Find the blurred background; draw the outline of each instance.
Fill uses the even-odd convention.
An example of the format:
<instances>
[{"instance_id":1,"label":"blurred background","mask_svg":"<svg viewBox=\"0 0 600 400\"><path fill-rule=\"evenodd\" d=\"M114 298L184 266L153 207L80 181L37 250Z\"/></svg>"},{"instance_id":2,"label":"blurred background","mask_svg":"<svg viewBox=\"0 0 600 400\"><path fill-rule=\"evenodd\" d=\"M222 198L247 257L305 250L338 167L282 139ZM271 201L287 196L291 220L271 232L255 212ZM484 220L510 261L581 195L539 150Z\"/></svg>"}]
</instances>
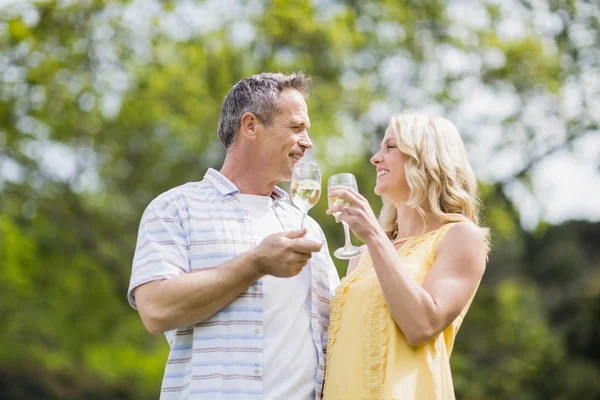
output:
<instances>
[{"instance_id":1,"label":"blurred background","mask_svg":"<svg viewBox=\"0 0 600 400\"><path fill-rule=\"evenodd\" d=\"M483 283L459 335L452 362L457 399L600 399L600 108L600 4L595 0L433 0L292 0L120 1L68 0L39 2L0 0L0 399L157 399L168 350L164 337L149 335L125 300L139 220L147 204L161 192L186 182L201 180L208 167L219 168L225 154L216 134L221 103L231 86L243 77L265 71L307 71L315 82L308 102L315 147L310 156L322 165L324 179L336 172L352 172L377 213L381 205L373 193L375 174L369 162L392 113L413 110L444 115L458 126L481 184L485 224L492 228L493 250ZM333 250L342 244L344 230L325 214L325 196L310 213L322 226ZM345 275L346 263L336 260L339 275Z\"/></svg>"}]
</instances>

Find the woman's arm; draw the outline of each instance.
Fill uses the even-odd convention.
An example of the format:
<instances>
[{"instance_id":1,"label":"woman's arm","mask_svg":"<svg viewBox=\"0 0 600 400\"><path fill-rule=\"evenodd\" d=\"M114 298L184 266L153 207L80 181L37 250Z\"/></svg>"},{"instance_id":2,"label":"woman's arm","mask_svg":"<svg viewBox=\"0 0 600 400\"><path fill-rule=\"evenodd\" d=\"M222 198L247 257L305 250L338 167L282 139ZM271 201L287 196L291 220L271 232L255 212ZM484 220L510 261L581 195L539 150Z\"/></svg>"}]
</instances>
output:
<instances>
[{"instance_id":1,"label":"woman's arm","mask_svg":"<svg viewBox=\"0 0 600 400\"><path fill-rule=\"evenodd\" d=\"M465 306L476 289L485 270L486 256L485 235L481 228L469 221L464 221L451 228L439 245L436 251L436 259L422 286L415 282L404 269L392 244L385 236L374 236L366 240L389 312L411 345L417 346L431 340L452 323Z\"/></svg>"},{"instance_id":2,"label":"woman's arm","mask_svg":"<svg viewBox=\"0 0 600 400\"><path fill-rule=\"evenodd\" d=\"M341 205L330 207L326 213L343 212L335 219L347 222L355 235L367 245L379 280L388 309L395 322L405 335L410 344L416 346L431 340L449 325L466 305L480 281L485 269L487 250L484 231L469 221L461 222L452 227L437 247L435 262L422 285L415 282L404 269L393 245L379 224L367 200L355 190L346 188L337 188L328 195L343 198L351 205L346 209Z\"/></svg>"}]
</instances>

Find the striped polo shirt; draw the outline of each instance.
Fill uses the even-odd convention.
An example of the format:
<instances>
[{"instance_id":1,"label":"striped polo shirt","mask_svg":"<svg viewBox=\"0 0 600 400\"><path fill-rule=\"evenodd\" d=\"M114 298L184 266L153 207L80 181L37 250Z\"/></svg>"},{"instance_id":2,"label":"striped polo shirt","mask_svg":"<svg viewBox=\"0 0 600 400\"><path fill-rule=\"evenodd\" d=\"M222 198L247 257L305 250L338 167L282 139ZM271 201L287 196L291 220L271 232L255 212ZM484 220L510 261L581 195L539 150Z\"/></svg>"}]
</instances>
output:
<instances>
[{"instance_id":1,"label":"striped polo shirt","mask_svg":"<svg viewBox=\"0 0 600 400\"><path fill-rule=\"evenodd\" d=\"M202 181L184 184L160 195L149 204L141 219L128 294L130 305L136 308L133 290L142 284L183 274L217 267L256 246L251 219L238 199L239 189L217 170L209 169ZM260 279L237 298L208 320L165 333L170 349L161 391L161 400L198 399L263 399L263 297L262 284ZM319 252L313 254L310 260L312 293L311 298L311 317L312 339L317 349L318 365L314 384L316 399L321 399L323 386L329 314L329 303L339 279L329 253L324 234L313 218L307 217L307 238L325 244ZM290 203L288 194L276 186L272 194L274 201L273 207L286 231L300 228L302 213Z\"/></svg>"}]
</instances>

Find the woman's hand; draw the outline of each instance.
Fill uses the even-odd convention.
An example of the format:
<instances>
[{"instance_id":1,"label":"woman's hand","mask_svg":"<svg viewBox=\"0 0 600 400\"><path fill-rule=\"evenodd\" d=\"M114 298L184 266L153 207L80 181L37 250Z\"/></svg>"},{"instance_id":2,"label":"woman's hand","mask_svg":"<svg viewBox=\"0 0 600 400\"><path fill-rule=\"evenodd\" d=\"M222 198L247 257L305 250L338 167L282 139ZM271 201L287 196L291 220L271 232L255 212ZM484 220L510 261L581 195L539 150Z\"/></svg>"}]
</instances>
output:
<instances>
[{"instance_id":1,"label":"woman's hand","mask_svg":"<svg viewBox=\"0 0 600 400\"><path fill-rule=\"evenodd\" d=\"M368 243L373 237L380 235L385 235L368 201L359 193L351 188L343 186L336 186L328 194L329 198L333 197L341 199L347 202L334 205L325 212L328 214L341 213L336 218L336 222L343 221L347 223L357 238L364 243Z\"/></svg>"}]
</instances>

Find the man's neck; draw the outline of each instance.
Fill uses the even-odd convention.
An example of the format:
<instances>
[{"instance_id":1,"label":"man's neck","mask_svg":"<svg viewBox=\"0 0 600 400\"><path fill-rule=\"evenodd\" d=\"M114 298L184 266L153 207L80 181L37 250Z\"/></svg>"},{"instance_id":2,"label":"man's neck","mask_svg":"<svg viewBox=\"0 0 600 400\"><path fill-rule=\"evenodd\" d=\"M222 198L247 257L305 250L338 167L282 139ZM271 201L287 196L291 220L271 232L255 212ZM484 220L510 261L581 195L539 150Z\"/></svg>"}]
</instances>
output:
<instances>
[{"instance_id":1,"label":"man's neck","mask_svg":"<svg viewBox=\"0 0 600 400\"><path fill-rule=\"evenodd\" d=\"M234 161L232 157L226 157L220 172L226 177L239 189L241 194L249 194L265 196L270 196L279 181L271 179L265 176L264 169L254 167L252 160L244 160L237 158Z\"/></svg>"}]
</instances>

